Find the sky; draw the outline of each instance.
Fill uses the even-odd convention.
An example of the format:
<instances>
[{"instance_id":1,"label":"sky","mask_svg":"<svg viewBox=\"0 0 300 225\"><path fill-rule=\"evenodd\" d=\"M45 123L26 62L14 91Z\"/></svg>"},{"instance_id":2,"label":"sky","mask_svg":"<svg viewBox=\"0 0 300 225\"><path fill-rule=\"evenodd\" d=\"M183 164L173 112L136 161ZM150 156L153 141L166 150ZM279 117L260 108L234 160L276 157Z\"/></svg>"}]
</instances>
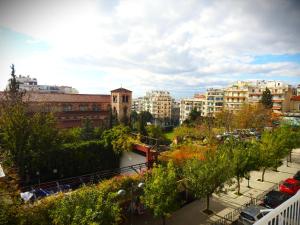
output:
<instances>
[{"instance_id":1,"label":"sky","mask_svg":"<svg viewBox=\"0 0 300 225\"><path fill-rule=\"evenodd\" d=\"M176 98L189 97L211 87L217 88L226 86L237 80L279 80L293 85L300 84L300 0L206 0L95 0L0 0L0 90L4 89L10 76L10 65L14 63L17 75L29 75L38 79L38 84L65 85L78 89L80 93L101 94L108 94L110 90L122 87L132 90L134 97L145 95L146 91L155 90L167 90Z\"/></svg>"}]
</instances>

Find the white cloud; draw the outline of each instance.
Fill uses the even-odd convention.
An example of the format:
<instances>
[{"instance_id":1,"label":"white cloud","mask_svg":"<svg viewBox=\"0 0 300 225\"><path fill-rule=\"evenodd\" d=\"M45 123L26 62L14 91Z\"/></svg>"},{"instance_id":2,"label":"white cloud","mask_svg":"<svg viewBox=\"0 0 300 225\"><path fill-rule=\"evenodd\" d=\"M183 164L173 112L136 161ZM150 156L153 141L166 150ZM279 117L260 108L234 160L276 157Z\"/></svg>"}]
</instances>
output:
<instances>
[{"instance_id":1,"label":"white cloud","mask_svg":"<svg viewBox=\"0 0 300 225\"><path fill-rule=\"evenodd\" d=\"M248 1L199 1L195 0L175 1L143 0L111 1L83 0L73 1L69 0L53 1L28 0L22 2L14 0L1 2L0 13L0 25L31 36L37 40L48 42L52 50L23 59L15 58L14 62L22 73L33 74L41 82L72 85L84 92L90 92L99 89L106 91L121 85L127 86L139 94L143 94L146 90L158 87L176 90L191 90L209 85L220 85L225 84L235 79L243 79L242 74L265 74L271 76L295 76L299 81L300 69L298 63L270 63L258 65L251 64L254 56L268 54L291 54L300 52L300 22L299 18L300 8L299 1L262 1L258 0ZM99 72L99 76L86 74L83 78L71 72L75 70L88 73L91 69Z\"/></svg>"}]
</instances>

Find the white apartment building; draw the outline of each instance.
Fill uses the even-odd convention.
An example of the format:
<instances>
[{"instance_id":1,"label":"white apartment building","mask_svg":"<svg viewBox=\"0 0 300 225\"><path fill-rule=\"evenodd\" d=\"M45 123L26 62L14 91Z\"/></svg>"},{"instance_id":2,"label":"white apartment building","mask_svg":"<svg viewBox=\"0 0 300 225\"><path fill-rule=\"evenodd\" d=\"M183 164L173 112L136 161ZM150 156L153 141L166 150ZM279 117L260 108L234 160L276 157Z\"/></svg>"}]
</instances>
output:
<instances>
[{"instance_id":1,"label":"white apartment building","mask_svg":"<svg viewBox=\"0 0 300 225\"><path fill-rule=\"evenodd\" d=\"M180 124L182 124L189 116L192 110L195 109L199 112L201 112L201 116L202 114L202 108L205 102L205 95L200 95L198 96L193 98L189 98L183 99L180 101Z\"/></svg>"},{"instance_id":2,"label":"white apartment building","mask_svg":"<svg viewBox=\"0 0 300 225\"><path fill-rule=\"evenodd\" d=\"M262 80L260 81L238 81L229 87L225 88L224 97L224 107L229 110L234 111L239 110L243 104L247 103L252 104L259 103L262 97L263 92L268 88L272 94L273 100L273 111L279 113L289 111L290 103L290 99L292 96L292 87L280 81L266 81Z\"/></svg>"},{"instance_id":3,"label":"white apartment building","mask_svg":"<svg viewBox=\"0 0 300 225\"><path fill-rule=\"evenodd\" d=\"M224 89L224 108L225 108L232 111L239 110L243 104L248 103L248 90L249 82L239 81L237 81L237 82L230 86Z\"/></svg>"},{"instance_id":4,"label":"white apartment building","mask_svg":"<svg viewBox=\"0 0 300 225\"><path fill-rule=\"evenodd\" d=\"M167 119L167 118L171 119L172 99L171 94L167 91L162 91L154 90L156 91L147 92L145 97L144 104L145 109L151 113L155 119Z\"/></svg>"},{"instance_id":5,"label":"white apartment building","mask_svg":"<svg viewBox=\"0 0 300 225\"><path fill-rule=\"evenodd\" d=\"M222 111L224 104L224 91L223 89L219 89L211 88L206 90L204 101L202 105L202 116L206 116L204 117L211 116L215 116L215 114L221 111Z\"/></svg>"},{"instance_id":6,"label":"white apartment building","mask_svg":"<svg viewBox=\"0 0 300 225\"><path fill-rule=\"evenodd\" d=\"M263 81L258 81L250 83L248 87L248 91L249 100L248 98L249 103L257 103L261 100L262 96L262 94L266 89L267 88L269 89L272 95L273 99L273 111L278 113L290 111L290 100L293 94L293 91L291 86L280 81L267 81L261 80Z\"/></svg>"},{"instance_id":7,"label":"white apartment building","mask_svg":"<svg viewBox=\"0 0 300 225\"><path fill-rule=\"evenodd\" d=\"M74 94L78 94L78 91L74 88L67 86L46 85L38 85L37 79L36 78L32 78L29 76L23 76L19 75L16 79L19 84L20 91L21 90L30 91L46 93L57 93Z\"/></svg>"},{"instance_id":8,"label":"white apartment building","mask_svg":"<svg viewBox=\"0 0 300 225\"><path fill-rule=\"evenodd\" d=\"M138 98L133 100L132 106L132 110L133 110L139 113L142 111L147 111L151 113L155 120L156 119L167 119L171 120L172 116L172 98L169 92L167 91L163 91L155 90L146 93L146 96Z\"/></svg>"}]
</instances>

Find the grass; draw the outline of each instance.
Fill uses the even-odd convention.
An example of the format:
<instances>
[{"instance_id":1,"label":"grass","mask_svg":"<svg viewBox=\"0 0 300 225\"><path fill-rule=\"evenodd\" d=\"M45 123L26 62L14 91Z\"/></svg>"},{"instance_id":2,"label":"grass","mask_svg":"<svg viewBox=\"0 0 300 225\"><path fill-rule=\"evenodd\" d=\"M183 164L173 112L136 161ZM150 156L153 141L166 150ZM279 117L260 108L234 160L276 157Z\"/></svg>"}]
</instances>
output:
<instances>
[{"instance_id":1,"label":"grass","mask_svg":"<svg viewBox=\"0 0 300 225\"><path fill-rule=\"evenodd\" d=\"M170 131L165 133L164 133L167 139L171 141L173 141L174 137L174 131Z\"/></svg>"}]
</instances>

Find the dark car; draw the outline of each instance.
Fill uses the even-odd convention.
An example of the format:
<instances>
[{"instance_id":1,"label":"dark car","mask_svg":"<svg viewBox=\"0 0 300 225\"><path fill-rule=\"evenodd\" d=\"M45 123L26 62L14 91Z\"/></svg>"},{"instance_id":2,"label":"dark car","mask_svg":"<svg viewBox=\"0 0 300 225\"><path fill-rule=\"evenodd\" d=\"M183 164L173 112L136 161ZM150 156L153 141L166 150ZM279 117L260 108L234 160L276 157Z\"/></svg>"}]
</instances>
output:
<instances>
[{"instance_id":1,"label":"dark car","mask_svg":"<svg viewBox=\"0 0 300 225\"><path fill-rule=\"evenodd\" d=\"M300 181L300 170L292 177L295 179L299 181Z\"/></svg>"},{"instance_id":2,"label":"dark car","mask_svg":"<svg viewBox=\"0 0 300 225\"><path fill-rule=\"evenodd\" d=\"M263 205L268 208L275 208L280 205L291 197L291 195L277 191L273 190L271 191L265 195L263 202Z\"/></svg>"}]
</instances>

